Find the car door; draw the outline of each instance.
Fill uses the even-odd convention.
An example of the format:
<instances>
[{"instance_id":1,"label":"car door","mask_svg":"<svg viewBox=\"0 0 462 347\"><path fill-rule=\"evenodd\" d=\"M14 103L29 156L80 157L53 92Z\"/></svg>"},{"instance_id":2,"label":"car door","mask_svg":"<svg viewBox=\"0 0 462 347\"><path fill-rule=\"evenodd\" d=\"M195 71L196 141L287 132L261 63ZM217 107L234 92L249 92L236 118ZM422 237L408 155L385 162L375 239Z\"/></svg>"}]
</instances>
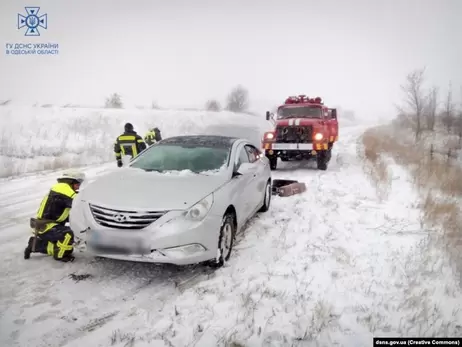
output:
<instances>
[{"instance_id":1,"label":"car door","mask_svg":"<svg viewBox=\"0 0 462 347\"><path fill-rule=\"evenodd\" d=\"M264 192L266 185L266 181L264 175L265 168L265 164L259 157L260 153L257 148L250 144L248 144L244 147L249 157L249 162L254 165L254 172L251 184L250 183L251 195L253 195L248 198L251 202L252 210L256 209L261 202Z\"/></svg>"},{"instance_id":2,"label":"car door","mask_svg":"<svg viewBox=\"0 0 462 347\"><path fill-rule=\"evenodd\" d=\"M250 190L253 183L254 174L251 172L247 172L246 174L240 175L235 176L232 181L233 186L231 194L232 194L231 199L234 203L237 212L238 224L242 226L247 220L250 216L252 211L248 211L252 208L249 198L250 196L248 192ZM234 164L234 171L237 171L242 163L250 163L248 155L244 147L244 144L240 144L236 149Z\"/></svg>"}]
</instances>

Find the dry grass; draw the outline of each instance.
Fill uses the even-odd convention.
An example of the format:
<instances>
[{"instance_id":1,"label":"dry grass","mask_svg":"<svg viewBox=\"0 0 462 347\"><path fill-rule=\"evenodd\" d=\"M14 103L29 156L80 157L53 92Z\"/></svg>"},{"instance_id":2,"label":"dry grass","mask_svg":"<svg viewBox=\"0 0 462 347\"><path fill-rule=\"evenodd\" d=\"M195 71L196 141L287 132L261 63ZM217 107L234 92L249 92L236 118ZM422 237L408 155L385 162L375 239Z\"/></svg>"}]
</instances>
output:
<instances>
[{"instance_id":1,"label":"dry grass","mask_svg":"<svg viewBox=\"0 0 462 347\"><path fill-rule=\"evenodd\" d=\"M365 169L368 173L376 188L378 196L383 199L387 197L391 183L391 178L386 161L383 155L383 148L388 141L388 138L384 135L379 135L380 131L379 129L370 129L363 134L362 141L362 147L364 151L363 156L366 160L365 161L366 165Z\"/></svg>"},{"instance_id":2,"label":"dry grass","mask_svg":"<svg viewBox=\"0 0 462 347\"><path fill-rule=\"evenodd\" d=\"M33 169L27 170L27 174L32 174L36 173L41 172L55 171L81 165L79 161L69 157L46 157L42 164ZM17 158L11 157L0 157L0 178L5 178L14 177L20 175L24 173L24 167L17 164Z\"/></svg>"},{"instance_id":3,"label":"dry grass","mask_svg":"<svg viewBox=\"0 0 462 347\"><path fill-rule=\"evenodd\" d=\"M375 182L379 192L383 190L384 185L389 186L390 179L385 157L389 156L398 164L402 165L409 169L422 200L421 206L422 212L422 224L429 226L439 228L444 236L445 244L451 255L456 258L456 262L459 268L459 272L462 272L462 221L460 204L462 197L462 166L454 160L448 161L447 156L435 154L431 159L428 143L423 142L415 145L403 136L402 130L391 125L367 130L362 137L363 153L371 178ZM443 138L442 143L449 144Z\"/></svg>"}]
</instances>

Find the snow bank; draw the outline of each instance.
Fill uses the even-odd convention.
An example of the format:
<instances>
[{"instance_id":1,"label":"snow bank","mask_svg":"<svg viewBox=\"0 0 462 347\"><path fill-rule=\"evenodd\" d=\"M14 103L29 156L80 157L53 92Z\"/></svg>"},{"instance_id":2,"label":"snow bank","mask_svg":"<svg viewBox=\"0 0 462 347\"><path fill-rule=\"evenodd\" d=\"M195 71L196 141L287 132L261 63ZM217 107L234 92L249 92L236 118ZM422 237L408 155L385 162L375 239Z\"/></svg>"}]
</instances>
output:
<instances>
[{"instance_id":1,"label":"snow bank","mask_svg":"<svg viewBox=\"0 0 462 347\"><path fill-rule=\"evenodd\" d=\"M219 134L244 137L259 144L261 133L270 127L263 114L260 118L249 115L225 112L126 109L120 110L52 107L46 108L8 106L0 107L0 177L4 177L40 171L46 171L75 166L82 166L102 163L114 160L112 148L115 139L123 130L123 125L130 121L141 136L151 127L155 125L161 129L163 137L191 134Z\"/></svg>"}]
</instances>

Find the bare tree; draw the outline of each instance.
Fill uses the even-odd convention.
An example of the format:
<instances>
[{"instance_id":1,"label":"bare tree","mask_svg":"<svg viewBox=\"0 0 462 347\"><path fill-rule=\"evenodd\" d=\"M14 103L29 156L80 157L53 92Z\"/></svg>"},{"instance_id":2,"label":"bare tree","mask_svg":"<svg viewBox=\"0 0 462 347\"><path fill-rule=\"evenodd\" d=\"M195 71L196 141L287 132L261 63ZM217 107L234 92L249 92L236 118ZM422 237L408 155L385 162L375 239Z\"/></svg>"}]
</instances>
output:
<instances>
[{"instance_id":1,"label":"bare tree","mask_svg":"<svg viewBox=\"0 0 462 347\"><path fill-rule=\"evenodd\" d=\"M238 85L231 91L227 98L227 102L226 109L233 112L242 112L247 110L249 105L249 94L247 90L248 89L246 89L240 85Z\"/></svg>"},{"instance_id":2,"label":"bare tree","mask_svg":"<svg viewBox=\"0 0 462 347\"><path fill-rule=\"evenodd\" d=\"M152 101L151 105L151 109L160 110L161 108L157 102L158 101Z\"/></svg>"},{"instance_id":3,"label":"bare tree","mask_svg":"<svg viewBox=\"0 0 462 347\"><path fill-rule=\"evenodd\" d=\"M439 91L437 87L433 87L428 91L427 101L424 113L426 122L426 126L427 130L429 130L433 132L435 129L436 118L438 107L438 97Z\"/></svg>"},{"instance_id":4,"label":"bare tree","mask_svg":"<svg viewBox=\"0 0 462 347\"><path fill-rule=\"evenodd\" d=\"M457 119L457 129L458 137L459 141L458 142L460 147L462 144L462 87L461 85L460 91L461 99L460 103L460 107Z\"/></svg>"},{"instance_id":5,"label":"bare tree","mask_svg":"<svg viewBox=\"0 0 462 347\"><path fill-rule=\"evenodd\" d=\"M221 106L219 102L217 100L213 99L206 101L205 109L208 111L212 111L217 112L221 110Z\"/></svg>"},{"instance_id":6,"label":"bare tree","mask_svg":"<svg viewBox=\"0 0 462 347\"><path fill-rule=\"evenodd\" d=\"M113 93L112 95L107 98L105 104L105 108L123 108L123 105L121 97L118 93Z\"/></svg>"},{"instance_id":7,"label":"bare tree","mask_svg":"<svg viewBox=\"0 0 462 347\"><path fill-rule=\"evenodd\" d=\"M415 122L415 137L416 143L420 138L422 130L422 118L425 107L425 93L423 89L423 85L425 72L425 68L421 68L423 69L418 69L412 72L407 75L405 84L401 86L401 88L405 94L404 102L409 109L410 115L414 118ZM404 113L408 113L401 110L403 114Z\"/></svg>"},{"instance_id":8,"label":"bare tree","mask_svg":"<svg viewBox=\"0 0 462 347\"><path fill-rule=\"evenodd\" d=\"M450 84L447 96L444 105L444 110L442 114L442 122L446 129L448 133L451 133L453 127L456 119L455 118L455 106L453 102L452 91L452 87Z\"/></svg>"},{"instance_id":9,"label":"bare tree","mask_svg":"<svg viewBox=\"0 0 462 347\"><path fill-rule=\"evenodd\" d=\"M460 146L462 146L462 109L460 109L458 114L456 123L456 127L458 138L459 147Z\"/></svg>"}]
</instances>

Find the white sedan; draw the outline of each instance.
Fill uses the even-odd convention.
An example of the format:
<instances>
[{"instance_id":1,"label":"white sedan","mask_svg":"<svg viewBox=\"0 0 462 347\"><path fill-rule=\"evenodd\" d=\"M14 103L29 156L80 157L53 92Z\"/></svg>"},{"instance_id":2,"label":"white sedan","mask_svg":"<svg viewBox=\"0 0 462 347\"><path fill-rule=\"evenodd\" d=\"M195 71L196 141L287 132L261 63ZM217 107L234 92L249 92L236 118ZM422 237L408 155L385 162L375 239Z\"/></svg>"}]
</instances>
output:
<instances>
[{"instance_id":1,"label":"white sedan","mask_svg":"<svg viewBox=\"0 0 462 347\"><path fill-rule=\"evenodd\" d=\"M243 139L222 136L201 135L197 136L179 136L166 139L148 148L131 161L129 166L98 178L82 190L74 202L70 217L70 228L86 241L88 251L97 256L123 260L184 265L211 261L214 266L222 266L230 257L235 236L249 219L259 211L264 212L269 209L272 195L271 174L268 159L251 143Z\"/></svg>"}]
</instances>

